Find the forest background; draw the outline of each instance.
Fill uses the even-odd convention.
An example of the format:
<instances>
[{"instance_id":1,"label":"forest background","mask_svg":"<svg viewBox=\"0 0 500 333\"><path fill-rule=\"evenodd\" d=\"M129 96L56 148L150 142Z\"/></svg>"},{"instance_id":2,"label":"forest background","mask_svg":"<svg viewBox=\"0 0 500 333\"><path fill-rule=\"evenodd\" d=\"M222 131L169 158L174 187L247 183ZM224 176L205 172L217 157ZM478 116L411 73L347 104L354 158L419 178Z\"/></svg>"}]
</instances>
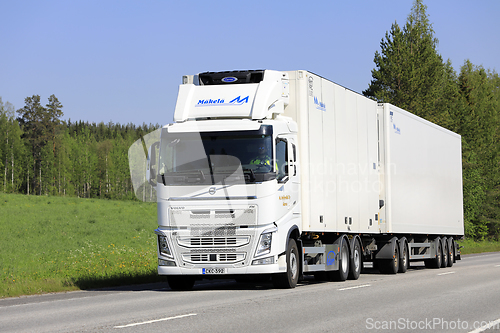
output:
<instances>
[{"instance_id":1,"label":"forest background","mask_svg":"<svg viewBox=\"0 0 500 333\"><path fill-rule=\"evenodd\" d=\"M461 135L462 139L465 235L470 239L500 239L500 77L496 72L465 60L458 73L452 66L450 60L443 60L437 50L438 42L426 13L427 8L421 0L416 0L404 26L394 23L381 41L380 50L375 52L372 80L363 94L378 101L391 103ZM146 134L158 128L159 124L140 125L129 124L74 122L61 120L63 106L53 94L44 106L38 94L25 98L25 106L16 110L13 105L0 99L0 192L42 196L62 196L86 198L135 200L128 164L128 149L132 143Z\"/></svg>"}]
</instances>

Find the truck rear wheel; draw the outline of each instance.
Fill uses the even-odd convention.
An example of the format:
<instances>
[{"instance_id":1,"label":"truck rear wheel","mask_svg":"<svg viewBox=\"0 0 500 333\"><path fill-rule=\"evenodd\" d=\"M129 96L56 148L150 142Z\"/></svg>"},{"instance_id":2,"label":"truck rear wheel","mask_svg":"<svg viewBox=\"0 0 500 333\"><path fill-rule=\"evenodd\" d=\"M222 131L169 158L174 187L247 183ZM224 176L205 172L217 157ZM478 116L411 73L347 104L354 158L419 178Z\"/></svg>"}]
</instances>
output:
<instances>
[{"instance_id":1,"label":"truck rear wheel","mask_svg":"<svg viewBox=\"0 0 500 333\"><path fill-rule=\"evenodd\" d=\"M272 280L273 286L277 288L286 289L295 288L298 282L299 274L299 255L298 250L295 239L290 238L288 244L286 254L287 272L273 275Z\"/></svg>"},{"instance_id":2,"label":"truck rear wheel","mask_svg":"<svg viewBox=\"0 0 500 333\"><path fill-rule=\"evenodd\" d=\"M350 262L350 267L348 279L357 280L359 277L361 272L362 266L362 260L361 247L359 243L359 241L355 240L354 243L352 260Z\"/></svg>"},{"instance_id":3,"label":"truck rear wheel","mask_svg":"<svg viewBox=\"0 0 500 333\"><path fill-rule=\"evenodd\" d=\"M173 291L187 291L192 290L193 287L195 282L195 277L193 276L177 275L171 275L173 276L168 276L167 279L169 286Z\"/></svg>"},{"instance_id":4,"label":"truck rear wheel","mask_svg":"<svg viewBox=\"0 0 500 333\"><path fill-rule=\"evenodd\" d=\"M339 270L337 271L332 272L332 276L333 280L338 281L344 281L347 279L349 272L349 266L350 258L349 249L346 241L344 240L343 239L340 248L340 253Z\"/></svg>"}]
</instances>

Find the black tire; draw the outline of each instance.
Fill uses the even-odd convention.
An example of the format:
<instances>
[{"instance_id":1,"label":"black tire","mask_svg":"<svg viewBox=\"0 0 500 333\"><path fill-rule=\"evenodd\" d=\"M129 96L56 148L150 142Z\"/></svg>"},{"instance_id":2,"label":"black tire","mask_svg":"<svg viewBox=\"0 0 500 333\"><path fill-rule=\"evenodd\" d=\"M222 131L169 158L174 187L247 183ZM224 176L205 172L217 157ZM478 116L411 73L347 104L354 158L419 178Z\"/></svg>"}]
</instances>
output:
<instances>
[{"instance_id":1,"label":"black tire","mask_svg":"<svg viewBox=\"0 0 500 333\"><path fill-rule=\"evenodd\" d=\"M354 243L352 257L350 261L350 267L349 272L348 279L355 280L359 278L363 265L362 260L361 245L360 247L359 241L355 240Z\"/></svg>"},{"instance_id":2,"label":"black tire","mask_svg":"<svg viewBox=\"0 0 500 333\"><path fill-rule=\"evenodd\" d=\"M347 278L349 274L349 270L350 256L349 249L346 241L342 240L340 248L339 258L339 270L331 272L332 278L333 280L338 281L345 281Z\"/></svg>"},{"instance_id":3,"label":"black tire","mask_svg":"<svg viewBox=\"0 0 500 333\"><path fill-rule=\"evenodd\" d=\"M449 252L448 261L448 267L452 267L455 261L455 246L453 238L450 237L448 240L448 248Z\"/></svg>"},{"instance_id":4,"label":"black tire","mask_svg":"<svg viewBox=\"0 0 500 333\"><path fill-rule=\"evenodd\" d=\"M399 270L399 260L400 262L399 253L399 245L395 244L394 248L393 259L379 259L379 264L378 262L379 270L380 272L384 274L397 274Z\"/></svg>"},{"instance_id":5,"label":"black tire","mask_svg":"<svg viewBox=\"0 0 500 333\"><path fill-rule=\"evenodd\" d=\"M401 254L400 253L399 264L399 273L405 273L407 270L409 266L409 258L408 247L406 243L406 241L403 245L403 250Z\"/></svg>"},{"instance_id":6,"label":"black tire","mask_svg":"<svg viewBox=\"0 0 500 333\"><path fill-rule=\"evenodd\" d=\"M441 240L438 238L435 242L437 248L436 249L436 254L435 258L425 260L425 266L428 268L440 268L442 263L442 253Z\"/></svg>"},{"instance_id":7,"label":"black tire","mask_svg":"<svg viewBox=\"0 0 500 333\"><path fill-rule=\"evenodd\" d=\"M443 239L442 240L442 257L441 268L443 268L448 267L449 251L448 242L446 238L445 238Z\"/></svg>"},{"instance_id":8,"label":"black tire","mask_svg":"<svg viewBox=\"0 0 500 333\"><path fill-rule=\"evenodd\" d=\"M192 290L193 287L195 282L195 277L193 276L177 275L171 275L173 276L168 276L167 279L169 286L173 291L187 291Z\"/></svg>"},{"instance_id":9,"label":"black tire","mask_svg":"<svg viewBox=\"0 0 500 333\"><path fill-rule=\"evenodd\" d=\"M287 273L274 274L272 277L272 282L275 288L288 289L295 288L298 282L299 277L300 273L300 264L298 248L294 239L290 238L288 244L286 253Z\"/></svg>"}]
</instances>

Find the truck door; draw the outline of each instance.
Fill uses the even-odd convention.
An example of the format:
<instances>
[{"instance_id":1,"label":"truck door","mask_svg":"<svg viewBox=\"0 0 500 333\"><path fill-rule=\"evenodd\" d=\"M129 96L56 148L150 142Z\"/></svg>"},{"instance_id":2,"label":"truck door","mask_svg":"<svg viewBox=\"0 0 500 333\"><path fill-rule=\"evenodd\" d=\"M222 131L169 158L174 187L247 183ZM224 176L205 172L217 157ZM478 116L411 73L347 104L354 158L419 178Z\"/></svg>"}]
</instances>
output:
<instances>
[{"instance_id":1,"label":"truck door","mask_svg":"<svg viewBox=\"0 0 500 333\"><path fill-rule=\"evenodd\" d=\"M287 135L285 136L279 136L276 140L276 162L278 186L279 186L278 191L279 201L281 204L282 215L284 214L298 204L298 196L299 176L297 158L297 152L295 140L292 136Z\"/></svg>"}]
</instances>

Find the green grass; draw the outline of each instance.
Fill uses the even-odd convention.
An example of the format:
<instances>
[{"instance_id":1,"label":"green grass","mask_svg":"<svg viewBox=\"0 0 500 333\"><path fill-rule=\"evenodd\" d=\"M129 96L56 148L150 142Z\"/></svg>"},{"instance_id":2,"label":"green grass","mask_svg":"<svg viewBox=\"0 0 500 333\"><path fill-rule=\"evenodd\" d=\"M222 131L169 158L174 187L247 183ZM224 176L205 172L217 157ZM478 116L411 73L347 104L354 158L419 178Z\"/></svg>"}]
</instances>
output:
<instances>
[{"instance_id":1,"label":"green grass","mask_svg":"<svg viewBox=\"0 0 500 333\"><path fill-rule=\"evenodd\" d=\"M157 225L156 204L127 201L118 201L39 196L30 196L0 193L0 298L23 295L111 286L159 281L156 271L157 264L156 239L153 231Z\"/></svg>"},{"instance_id":2,"label":"green grass","mask_svg":"<svg viewBox=\"0 0 500 333\"><path fill-rule=\"evenodd\" d=\"M488 241L490 240L477 241L466 239L467 240L459 241L459 244L464 247L461 249L461 253L464 254L482 253L487 252L496 252L500 251L500 241Z\"/></svg>"}]
</instances>

